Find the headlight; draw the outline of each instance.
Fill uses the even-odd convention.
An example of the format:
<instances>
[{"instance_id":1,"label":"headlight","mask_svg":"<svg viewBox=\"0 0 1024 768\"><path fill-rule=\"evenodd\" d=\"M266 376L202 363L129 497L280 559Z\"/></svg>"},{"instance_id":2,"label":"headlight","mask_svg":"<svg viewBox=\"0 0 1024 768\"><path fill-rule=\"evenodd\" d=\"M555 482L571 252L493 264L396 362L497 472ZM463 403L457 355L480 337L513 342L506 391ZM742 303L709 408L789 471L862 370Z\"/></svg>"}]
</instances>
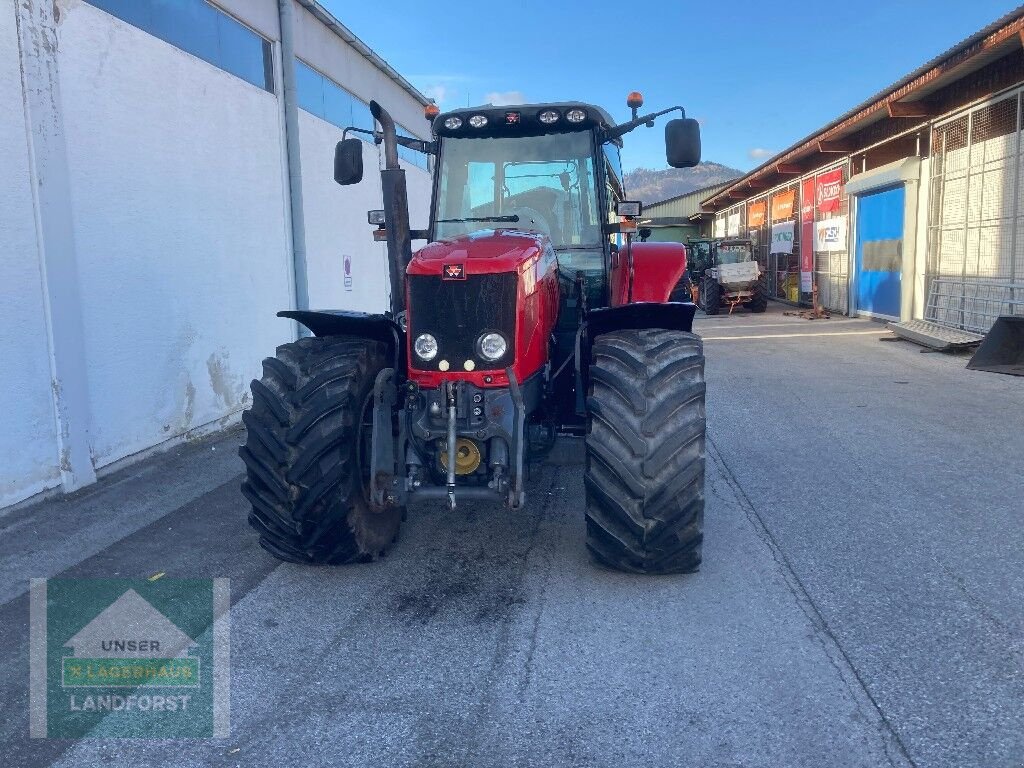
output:
<instances>
[{"instance_id":1,"label":"headlight","mask_svg":"<svg viewBox=\"0 0 1024 768\"><path fill-rule=\"evenodd\" d=\"M425 361L429 361L436 357L438 350L437 341L431 334L425 333L418 336L414 342L414 351L419 358Z\"/></svg>"},{"instance_id":2,"label":"headlight","mask_svg":"<svg viewBox=\"0 0 1024 768\"><path fill-rule=\"evenodd\" d=\"M474 128L481 128L485 126L488 122L488 118L484 115L472 115L468 121L470 126Z\"/></svg>"},{"instance_id":3,"label":"headlight","mask_svg":"<svg viewBox=\"0 0 1024 768\"><path fill-rule=\"evenodd\" d=\"M559 120L560 114L554 110L544 110L537 116L541 123L546 124L552 124Z\"/></svg>"},{"instance_id":4,"label":"headlight","mask_svg":"<svg viewBox=\"0 0 1024 768\"><path fill-rule=\"evenodd\" d=\"M586 112L581 109L570 109L566 114L567 121L571 123L578 123L583 122L586 118Z\"/></svg>"},{"instance_id":5,"label":"headlight","mask_svg":"<svg viewBox=\"0 0 1024 768\"><path fill-rule=\"evenodd\" d=\"M452 130L456 130L462 126L462 119L456 116L452 116L445 119L444 124L445 128Z\"/></svg>"},{"instance_id":6,"label":"headlight","mask_svg":"<svg viewBox=\"0 0 1024 768\"><path fill-rule=\"evenodd\" d=\"M496 361L503 357L507 351L507 343L504 337L500 333L492 332L481 335L477 342L477 348L478 352L482 358L490 362Z\"/></svg>"}]
</instances>

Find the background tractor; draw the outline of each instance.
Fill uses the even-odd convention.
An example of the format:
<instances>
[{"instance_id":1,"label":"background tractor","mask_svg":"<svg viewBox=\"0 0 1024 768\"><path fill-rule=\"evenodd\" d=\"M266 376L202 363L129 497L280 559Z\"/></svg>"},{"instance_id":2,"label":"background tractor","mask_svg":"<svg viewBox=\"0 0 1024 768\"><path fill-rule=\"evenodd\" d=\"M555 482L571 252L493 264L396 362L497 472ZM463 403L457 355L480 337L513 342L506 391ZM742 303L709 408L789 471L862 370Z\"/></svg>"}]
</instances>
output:
<instances>
[{"instance_id":1,"label":"background tractor","mask_svg":"<svg viewBox=\"0 0 1024 768\"><path fill-rule=\"evenodd\" d=\"M667 160L674 167L691 167L700 161L699 127L678 107L638 116L643 99L634 92L628 101L634 119L619 126L598 107L576 102L477 108L432 115L432 142L399 137L389 113L374 101L370 106L379 129L369 133L384 146L383 210L368 213L376 240L387 240L391 295L389 310L376 314L332 310L279 312L303 324L315 335L280 346L252 384L253 406L243 415L248 437L240 452L248 472L242 487L263 547L278 558L301 563L346 563L373 559L394 542L408 503L423 499L494 501L514 511L524 504L524 466L543 457L559 435L584 436L587 546L600 562L625 571L655 573L693 571L701 561L705 460L704 361L701 340L691 332L694 304L667 300L687 268L682 244L633 242L641 203L624 200L618 157L623 135L672 111L684 115L665 124ZM433 155L436 174L428 228L411 231L404 174L398 163L398 145ZM356 184L362 179L362 143L349 128L336 150L334 173L338 184ZM411 240L426 239L430 243L413 255Z\"/></svg>"},{"instance_id":2,"label":"background tractor","mask_svg":"<svg viewBox=\"0 0 1024 768\"><path fill-rule=\"evenodd\" d=\"M690 248L692 278L699 291L698 303L707 315L717 315L723 306L728 307L730 315L737 306L745 306L753 313L763 313L767 307L767 287L764 274L754 257L752 241L744 239L718 239L692 242Z\"/></svg>"}]
</instances>

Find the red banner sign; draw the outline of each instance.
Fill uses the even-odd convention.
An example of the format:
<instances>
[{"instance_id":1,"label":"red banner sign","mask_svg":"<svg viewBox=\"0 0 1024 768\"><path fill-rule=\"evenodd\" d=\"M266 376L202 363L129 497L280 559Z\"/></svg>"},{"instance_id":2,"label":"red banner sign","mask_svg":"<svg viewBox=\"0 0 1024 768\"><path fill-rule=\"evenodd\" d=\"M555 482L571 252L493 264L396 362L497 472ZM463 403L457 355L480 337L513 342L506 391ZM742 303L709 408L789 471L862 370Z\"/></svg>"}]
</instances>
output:
<instances>
[{"instance_id":1,"label":"red banner sign","mask_svg":"<svg viewBox=\"0 0 1024 768\"><path fill-rule=\"evenodd\" d=\"M801 292L809 294L812 290L812 284L814 264L814 219L815 181L813 177L803 180L801 187L801 233L800 248L801 268Z\"/></svg>"},{"instance_id":2,"label":"red banner sign","mask_svg":"<svg viewBox=\"0 0 1024 768\"><path fill-rule=\"evenodd\" d=\"M801 217L801 223L805 224L814 220L815 192L815 182L813 177L803 180L801 187L800 205Z\"/></svg>"},{"instance_id":3,"label":"red banner sign","mask_svg":"<svg viewBox=\"0 0 1024 768\"><path fill-rule=\"evenodd\" d=\"M819 212L835 212L839 210L841 199L843 180L843 171L841 167L820 176L817 180L816 201Z\"/></svg>"}]
</instances>

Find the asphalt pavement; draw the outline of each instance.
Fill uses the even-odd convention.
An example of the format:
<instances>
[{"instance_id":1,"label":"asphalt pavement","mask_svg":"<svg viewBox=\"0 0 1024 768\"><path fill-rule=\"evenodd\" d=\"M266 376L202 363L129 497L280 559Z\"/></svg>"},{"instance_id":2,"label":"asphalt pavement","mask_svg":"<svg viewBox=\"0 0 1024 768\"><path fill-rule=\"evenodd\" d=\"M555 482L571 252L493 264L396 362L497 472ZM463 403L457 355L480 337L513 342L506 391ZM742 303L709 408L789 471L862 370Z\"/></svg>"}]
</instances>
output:
<instances>
[{"instance_id":1,"label":"asphalt pavement","mask_svg":"<svg viewBox=\"0 0 1024 768\"><path fill-rule=\"evenodd\" d=\"M1020 766L1024 754L1024 379L964 370L965 357L922 353L907 342L881 342L885 326L857 319L803 320L773 305L768 315L698 316L707 359L709 437L704 565L698 574L646 579L595 567L584 551L582 457L579 444L568 440L530 477L527 508L517 514L475 503L450 512L440 503L413 506L396 547L377 563L337 568L282 565L258 548L239 495L238 430L184 446L114 474L81 493L0 514L0 697L0 754L5 765L110 765L821 766ZM27 735L29 577L148 576L231 578L231 737L197 741L31 740Z\"/></svg>"}]
</instances>

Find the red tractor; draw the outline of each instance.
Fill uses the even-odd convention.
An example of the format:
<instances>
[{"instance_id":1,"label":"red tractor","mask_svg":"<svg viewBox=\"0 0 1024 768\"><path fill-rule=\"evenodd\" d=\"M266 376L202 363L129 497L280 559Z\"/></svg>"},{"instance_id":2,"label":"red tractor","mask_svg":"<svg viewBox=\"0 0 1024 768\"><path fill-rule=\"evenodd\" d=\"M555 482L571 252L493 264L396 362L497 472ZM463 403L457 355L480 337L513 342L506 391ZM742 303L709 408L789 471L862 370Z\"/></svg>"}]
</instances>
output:
<instances>
[{"instance_id":1,"label":"red tractor","mask_svg":"<svg viewBox=\"0 0 1024 768\"><path fill-rule=\"evenodd\" d=\"M314 334L279 347L252 385L253 405L242 417L249 433L240 453L248 473L241 490L253 506L249 518L266 550L282 560L305 563L348 563L374 559L395 540L409 502L426 499L494 501L513 511L523 506L525 466L544 457L559 435L584 436L587 546L599 562L620 570L647 573L696 571L701 557L705 463L704 361L701 340L691 332L694 304L668 301L686 271L686 249L681 244L633 242L641 203L624 200L618 152L625 134L677 109L683 116L665 124L667 160L674 167L691 167L700 161L700 127L679 106L638 117L642 97L630 94L633 119L618 126L602 108L575 102L465 109L432 116L432 142L397 136L390 114L373 101L371 107L385 151L382 210L368 214L377 239L388 241L391 309L378 315L337 310L279 312L305 326ZM431 154L435 170L429 228L411 231L404 172L398 162L398 146ZM362 141L345 136L335 152L335 180L342 185L362 180ZM430 243L413 255L411 240L424 238Z\"/></svg>"}]
</instances>

